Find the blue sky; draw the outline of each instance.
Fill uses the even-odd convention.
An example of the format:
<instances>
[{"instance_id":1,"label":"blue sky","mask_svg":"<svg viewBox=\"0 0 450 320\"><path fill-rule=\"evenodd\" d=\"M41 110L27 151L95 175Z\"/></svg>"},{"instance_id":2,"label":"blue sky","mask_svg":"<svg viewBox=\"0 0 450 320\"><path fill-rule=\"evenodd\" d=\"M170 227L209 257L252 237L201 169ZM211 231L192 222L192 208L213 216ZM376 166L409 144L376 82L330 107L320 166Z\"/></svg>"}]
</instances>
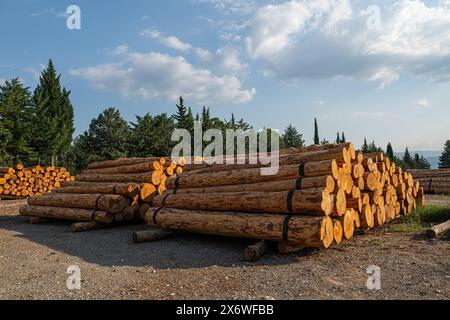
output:
<instances>
[{"instance_id":1,"label":"blue sky","mask_svg":"<svg viewBox=\"0 0 450 320\"><path fill-rule=\"evenodd\" d=\"M91 119L108 106L116 106L127 120L133 120L135 114L175 112L176 96L183 95L196 112L205 104L220 118L229 118L232 112L250 122L257 128L268 127L282 129L291 123L303 133L308 142L312 142L314 116L318 119L321 138L334 139L337 131L345 131L346 137L360 146L364 136L384 147L390 140L398 152L408 146L414 150L440 150L450 135L450 1L363 1L332 0L300 1L204 0L134 1L0 0L0 81L19 76L26 85L34 89L40 71L51 57L62 76L63 85L72 91L72 101L75 107L77 134L85 130ZM81 8L81 30L69 30L66 26L66 8L73 3Z\"/></svg>"}]
</instances>

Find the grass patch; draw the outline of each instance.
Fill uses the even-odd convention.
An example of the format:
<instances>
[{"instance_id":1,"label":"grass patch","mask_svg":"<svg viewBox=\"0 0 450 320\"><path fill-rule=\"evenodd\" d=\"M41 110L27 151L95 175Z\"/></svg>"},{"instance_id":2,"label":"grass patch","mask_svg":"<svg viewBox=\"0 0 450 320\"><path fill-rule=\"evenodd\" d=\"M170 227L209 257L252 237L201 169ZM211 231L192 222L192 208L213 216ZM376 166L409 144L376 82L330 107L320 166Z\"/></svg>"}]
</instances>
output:
<instances>
[{"instance_id":1,"label":"grass patch","mask_svg":"<svg viewBox=\"0 0 450 320\"><path fill-rule=\"evenodd\" d=\"M444 222L448 215L450 211L449 207L445 206L430 205L418 208L410 215L408 216L402 216L397 222L389 226L389 231L394 232L415 233L419 233L423 232L431 226L437 224Z\"/></svg>"}]
</instances>

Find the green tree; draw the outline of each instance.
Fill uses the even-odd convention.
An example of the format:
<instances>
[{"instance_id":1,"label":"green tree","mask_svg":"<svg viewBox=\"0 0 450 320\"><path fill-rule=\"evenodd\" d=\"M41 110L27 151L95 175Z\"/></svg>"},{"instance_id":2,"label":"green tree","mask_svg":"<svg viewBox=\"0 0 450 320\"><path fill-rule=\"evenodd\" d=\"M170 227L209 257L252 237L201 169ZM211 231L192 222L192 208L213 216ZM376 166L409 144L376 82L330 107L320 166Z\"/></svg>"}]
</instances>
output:
<instances>
[{"instance_id":1,"label":"green tree","mask_svg":"<svg viewBox=\"0 0 450 320\"><path fill-rule=\"evenodd\" d=\"M7 154L11 155L14 163L21 161L28 160L32 151L29 140L31 135L30 126L32 122L31 97L29 90L22 85L17 77L14 80L8 81L2 86L0 86L0 119L2 134L5 140L2 143L2 148Z\"/></svg>"},{"instance_id":2,"label":"green tree","mask_svg":"<svg viewBox=\"0 0 450 320\"><path fill-rule=\"evenodd\" d=\"M296 147L297 148L302 147L304 146L304 142L302 134L299 133L295 127L290 124L285 130L282 136L283 141L286 148Z\"/></svg>"},{"instance_id":3,"label":"green tree","mask_svg":"<svg viewBox=\"0 0 450 320\"><path fill-rule=\"evenodd\" d=\"M341 143L340 134L341 133L337 132L336 142L334 143L339 144Z\"/></svg>"},{"instance_id":4,"label":"green tree","mask_svg":"<svg viewBox=\"0 0 450 320\"><path fill-rule=\"evenodd\" d=\"M180 96L179 100L179 104L175 105L177 106L177 113L172 117L175 121L176 128L185 129L190 130L188 131L193 132L194 120L194 119L191 108L189 107L190 108L185 107L183 98Z\"/></svg>"},{"instance_id":5,"label":"green tree","mask_svg":"<svg viewBox=\"0 0 450 320\"><path fill-rule=\"evenodd\" d=\"M33 140L32 143L38 157L38 162L42 161L54 163L69 148L74 130L73 121L73 107L70 101L70 92L60 86L60 77L57 73L52 60L49 60L47 69L42 72L40 78L39 83L34 92L33 101L33 107L35 115L34 120Z\"/></svg>"},{"instance_id":6,"label":"green tree","mask_svg":"<svg viewBox=\"0 0 450 320\"><path fill-rule=\"evenodd\" d=\"M408 149L408 147L407 146L403 157L403 162L405 166L406 170L407 169L413 168L414 164L413 163L413 158L412 158Z\"/></svg>"},{"instance_id":7,"label":"green tree","mask_svg":"<svg viewBox=\"0 0 450 320\"><path fill-rule=\"evenodd\" d=\"M395 158L393 149L391 143L389 142L386 149L386 155L387 155L389 159L394 160L394 158Z\"/></svg>"},{"instance_id":8,"label":"green tree","mask_svg":"<svg viewBox=\"0 0 450 320\"><path fill-rule=\"evenodd\" d=\"M439 158L439 168L450 168L450 140L447 140L445 143L443 152Z\"/></svg>"},{"instance_id":9,"label":"green tree","mask_svg":"<svg viewBox=\"0 0 450 320\"><path fill-rule=\"evenodd\" d=\"M144 117L136 116L136 123L131 123L132 128L129 151L130 156L137 157L162 156L170 156L171 151L174 144L171 140L171 134L175 127L174 120L165 113L154 116L147 114Z\"/></svg>"},{"instance_id":10,"label":"green tree","mask_svg":"<svg viewBox=\"0 0 450 320\"><path fill-rule=\"evenodd\" d=\"M4 129L3 123L4 122L0 121L0 166L4 166L8 165L10 158L6 150L7 145L10 143L12 137L9 131L5 128Z\"/></svg>"},{"instance_id":11,"label":"green tree","mask_svg":"<svg viewBox=\"0 0 450 320\"><path fill-rule=\"evenodd\" d=\"M315 117L314 122L314 143L315 145L319 145L320 143L319 133L318 128L317 120Z\"/></svg>"},{"instance_id":12,"label":"green tree","mask_svg":"<svg viewBox=\"0 0 450 320\"><path fill-rule=\"evenodd\" d=\"M364 154L366 154L370 152L369 150L369 146L365 137L364 138L364 142L361 149Z\"/></svg>"},{"instance_id":13,"label":"green tree","mask_svg":"<svg viewBox=\"0 0 450 320\"><path fill-rule=\"evenodd\" d=\"M344 132L343 131L341 137L340 142L342 143L346 143L346 140Z\"/></svg>"}]
</instances>

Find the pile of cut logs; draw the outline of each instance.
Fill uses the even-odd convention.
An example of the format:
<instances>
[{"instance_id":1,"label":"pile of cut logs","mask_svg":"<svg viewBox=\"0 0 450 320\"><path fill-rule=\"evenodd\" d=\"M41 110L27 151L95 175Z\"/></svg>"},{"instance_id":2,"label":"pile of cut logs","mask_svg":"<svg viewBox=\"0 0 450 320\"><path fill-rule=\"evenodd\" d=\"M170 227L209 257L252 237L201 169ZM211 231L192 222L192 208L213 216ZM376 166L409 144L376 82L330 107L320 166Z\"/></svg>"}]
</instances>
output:
<instances>
[{"instance_id":1,"label":"pile of cut logs","mask_svg":"<svg viewBox=\"0 0 450 320\"><path fill-rule=\"evenodd\" d=\"M141 217L140 210L142 204L151 201L155 195L165 192L165 182L168 177L172 177L182 172L183 168L172 161L168 161L163 157L156 158L124 158L90 164L87 169L77 176L75 181L63 182L60 188L49 194L43 196L28 198L28 205L21 208L22 215L38 218L60 219L78 221L72 225L72 231L82 231L106 227L122 221L130 221Z\"/></svg>"},{"instance_id":2,"label":"pile of cut logs","mask_svg":"<svg viewBox=\"0 0 450 320\"><path fill-rule=\"evenodd\" d=\"M436 194L450 194L450 169L433 169L435 170L427 169L420 169L416 170L408 170L413 176L424 188L425 193Z\"/></svg>"},{"instance_id":3,"label":"pile of cut logs","mask_svg":"<svg viewBox=\"0 0 450 320\"><path fill-rule=\"evenodd\" d=\"M25 198L30 196L39 195L50 192L60 187L61 183L68 181L72 181L75 179L65 168L52 166L48 167L43 167L39 165L27 168L20 164L16 164L13 168L8 168L0 167L0 199L10 199Z\"/></svg>"},{"instance_id":4,"label":"pile of cut logs","mask_svg":"<svg viewBox=\"0 0 450 320\"><path fill-rule=\"evenodd\" d=\"M328 248L334 243L340 244L344 239L350 239L356 231L364 231L389 222L403 215L409 215L417 205L423 205L425 201L423 191L419 183L414 181L411 174L403 171L381 153L364 155L360 152L356 152L352 143L337 145L316 145L300 149L290 149L281 151L279 160L280 166L276 175L261 175L262 164L231 165L227 164L211 165L192 165L179 176L168 178L166 182L167 191L162 195L157 195L153 200L150 208L145 212L145 220L149 225L166 229L218 235L251 238L266 241L276 241L280 252L291 252L305 247Z\"/></svg>"}]
</instances>

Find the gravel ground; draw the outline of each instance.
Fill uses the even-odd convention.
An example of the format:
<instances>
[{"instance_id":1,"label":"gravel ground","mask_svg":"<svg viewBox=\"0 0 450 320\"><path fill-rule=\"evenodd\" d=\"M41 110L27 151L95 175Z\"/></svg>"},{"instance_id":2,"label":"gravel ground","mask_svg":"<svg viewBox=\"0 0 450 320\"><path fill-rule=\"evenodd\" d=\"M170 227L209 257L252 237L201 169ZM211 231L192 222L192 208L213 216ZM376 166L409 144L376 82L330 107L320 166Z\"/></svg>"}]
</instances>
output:
<instances>
[{"instance_id":1,"label":"gravel ground","mask_svg":"<svg viewBox=\"0 0 450 320\"><path fill-rule=\"evenodd\" d=\"M313 251L282 255L273 251L254 264L242 261L242 250L253 241L187 234L179 234L163 241L136 245L131 243L131 231L146 229L145 225L132 225L120 228L73 234L69 232L69 224L61 222L52 222L34 225L28 223L28 219L17 215L19 203L4 201L0 203L0 299L260 299L268 296L277 299L450 299L450 246L448 240L427 241L422 235L391 233L382 228L363 236L357 236L341 245L326 251ZM81 290L68 290L66 286L67 268L71 265L78 265L81 271ZM366 268L372 265L381 267L381 290L368 290ZM448 202L449 198L437 198L434 200Z\"/></svg>"}]
</instances>

